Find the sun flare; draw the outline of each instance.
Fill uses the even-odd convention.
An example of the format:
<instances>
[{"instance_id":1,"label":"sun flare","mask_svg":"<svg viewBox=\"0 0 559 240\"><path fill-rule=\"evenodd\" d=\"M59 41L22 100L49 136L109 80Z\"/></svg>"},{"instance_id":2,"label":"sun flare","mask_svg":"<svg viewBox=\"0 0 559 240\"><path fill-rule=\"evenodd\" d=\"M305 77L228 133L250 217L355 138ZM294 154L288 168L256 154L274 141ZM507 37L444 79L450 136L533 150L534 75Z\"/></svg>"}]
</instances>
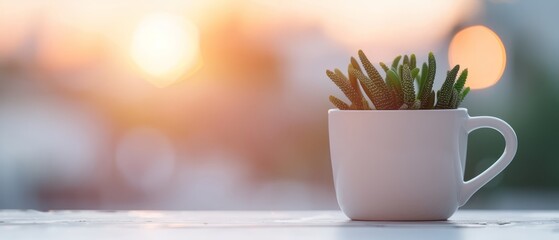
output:
<instances>
[{"instance_id":1,"label":"sun flare","mask_svg":"<svg viewBox=\"0 0 559 240\"><path fill-rule=\"evenodd\" d=\"M504 71L506 64L506 53L504 45L498 35L490 29L484 26L473 26L462 30L455 35L451 42L449 49L449 57L450 67L460 63L462 68L468 68L469 73L466 85L474 89L481 89L489 87L497 83L500 79Z\"/></svg>"},{"instance_id":2,"label":"sun flare","mask_svg":"<svg viewBox=\"0 0 559 240\"><path fill-rule=\"evenodd\" d=\"M133 36L131 47L131 55L133 60L143 71L149 75L147 79L155 85L161 87L167 86L173 83L190 71L198 64L199 58L199 35L197 27L191 22L179 16L166 13L155 13L144 17L137 26Z\"/></svg>"}]
</instances>

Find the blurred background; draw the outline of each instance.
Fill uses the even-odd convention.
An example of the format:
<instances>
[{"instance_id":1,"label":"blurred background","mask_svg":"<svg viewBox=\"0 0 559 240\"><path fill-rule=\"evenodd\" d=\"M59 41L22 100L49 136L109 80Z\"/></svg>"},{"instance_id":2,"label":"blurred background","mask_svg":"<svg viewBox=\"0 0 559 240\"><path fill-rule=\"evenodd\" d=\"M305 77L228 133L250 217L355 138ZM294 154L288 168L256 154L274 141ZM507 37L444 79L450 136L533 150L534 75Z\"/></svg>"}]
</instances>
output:
<instances>
[{"instance_id":1,"label":"blurred background","mask_svg":"<svg viewBox=\"0 0 559 240\"><path fill-rule=\"evenodd\" d=\"M325 69L346 68L349 58L362 48L373 61L391 61L395 55L415 53L422 62L432 50L438 58L438 88L451 62L470 68L470 86L473 90L463 104L472 115L490 115L504 119L516 130L519 140L518 154L512 164L471 199L465 208L518 209L559 209L559 165L556 146L559 141L559 69L557 62L559 31L554 30L559 20L559 2L518 0L346 1L193 0L189 1L121 0L76 1L70 0L0 0L0 208L65 209L337 209L329 156L327 120L328 96L342 94L325 75ZM471 178L491 165L504 149L503 137L490 130L480 130L470 134L466 178Z\"/></svg>"}]
</instances>

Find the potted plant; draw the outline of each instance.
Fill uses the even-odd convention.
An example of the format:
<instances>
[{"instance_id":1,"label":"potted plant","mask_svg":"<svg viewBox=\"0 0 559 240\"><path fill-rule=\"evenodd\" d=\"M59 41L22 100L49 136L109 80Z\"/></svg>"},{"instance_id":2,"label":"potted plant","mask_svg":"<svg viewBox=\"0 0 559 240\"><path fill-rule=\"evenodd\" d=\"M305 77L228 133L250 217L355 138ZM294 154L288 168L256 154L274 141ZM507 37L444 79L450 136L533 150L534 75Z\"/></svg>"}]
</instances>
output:
<instances>
[{"instance_id":1,"label":"potted plant","mask_svg":"<svg viewBox=\"0 0 559 240\"><path fill-rule=\"evenodd\" d=\"M516 152L517 142L515 132L505 121L492 117L470 117L465 108L458 108L471 89L465 86L468 73L466 68L458 75L460 68L458 64L449 71L441 88L435 92L433 88L436 70L436 62L433 53L428 54L428 62L418 66L415 55L396 57L390 67L381 62L384 78L360 49L358 54L363 70L355 58L351 58L346 77L340 70L326 71L327 75L342 91L350 103L330 95L330 101L338 108L329 110L329 127L330 149L337 200L343 212L350 218L356 220L443 220L448 218L480 188L502 171L512 160ZM493 165L476 177L465 182L463 178L465 166L468 133L479 128L492 128L500 132L505 138L506 146L503 154Z\"/></svg>"}]
</instances>

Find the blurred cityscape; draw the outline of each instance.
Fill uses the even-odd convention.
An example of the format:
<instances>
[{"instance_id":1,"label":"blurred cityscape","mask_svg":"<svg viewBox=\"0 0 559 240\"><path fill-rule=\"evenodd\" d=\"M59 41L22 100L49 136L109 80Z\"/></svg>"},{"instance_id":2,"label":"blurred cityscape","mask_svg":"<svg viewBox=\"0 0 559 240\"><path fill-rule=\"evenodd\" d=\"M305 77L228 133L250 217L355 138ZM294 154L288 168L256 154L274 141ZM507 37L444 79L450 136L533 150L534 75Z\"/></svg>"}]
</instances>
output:
<instances>
[{"instance_id":1,"label":"blurred cityscape","mask_svg":"<svg viewBox=\"0 0 559 240\"><path fill-rule=\"evenodd\" d=\"M416 53L422 62L431 50L438 58L438 85L449 67L449 44L458 32L470 26L484 25L499 35L506 50L506 67L502 76L489 86L473 90L463 104L472 116L487 115L502 118L515 129L519 140L519 150L512 164L471 199L465 208L518 209L559 209L559 162L554 148L559 141L559 68L556 61L559 50L559 32L554 30L559 20L559 1L483 0L389 1L287 1L247 0L175 1L131 0L69 1L0 0L0 208L61 209L175 209L183 210L272 209L337 209L328 146L327 110L332 107L328 101L329 94L340 95L339 90L325 76L325 69L343 68L361 48L375 61L389 61L400 53ZM479 130L469 135L466 179L479 174L498 158L504 147L502 136L490 130Z\"/></svg>"}]
</instances>

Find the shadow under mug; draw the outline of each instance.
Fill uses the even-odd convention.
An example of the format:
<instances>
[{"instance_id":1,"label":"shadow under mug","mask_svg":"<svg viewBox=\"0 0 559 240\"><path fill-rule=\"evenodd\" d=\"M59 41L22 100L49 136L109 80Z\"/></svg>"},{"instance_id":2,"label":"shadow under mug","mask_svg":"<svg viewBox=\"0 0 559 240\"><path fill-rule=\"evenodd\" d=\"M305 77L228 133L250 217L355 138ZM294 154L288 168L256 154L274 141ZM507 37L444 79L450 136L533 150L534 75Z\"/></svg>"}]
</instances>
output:
<instances>
[{"instance_id":1,"label":"shadow under mug","mask_svg":"<svg viewBox=\"0 0 559 240\"><path fill-rule=\"evenodd\" d=\"M498 174L512 161L517 149L517 138L515 132L506 122L494 117L470 117L465 108L444 110L343 110L333 109L329 110L329 132L331 156L337 200L343 213L353 220L444 220L449 218L460 206L464 205L473 194ZM466 182L463 177L465 167L468 133L479 128L492 128L503 134L506 144L504 152L496 162L481 174Z\"/></svg>"}]
</instances>

